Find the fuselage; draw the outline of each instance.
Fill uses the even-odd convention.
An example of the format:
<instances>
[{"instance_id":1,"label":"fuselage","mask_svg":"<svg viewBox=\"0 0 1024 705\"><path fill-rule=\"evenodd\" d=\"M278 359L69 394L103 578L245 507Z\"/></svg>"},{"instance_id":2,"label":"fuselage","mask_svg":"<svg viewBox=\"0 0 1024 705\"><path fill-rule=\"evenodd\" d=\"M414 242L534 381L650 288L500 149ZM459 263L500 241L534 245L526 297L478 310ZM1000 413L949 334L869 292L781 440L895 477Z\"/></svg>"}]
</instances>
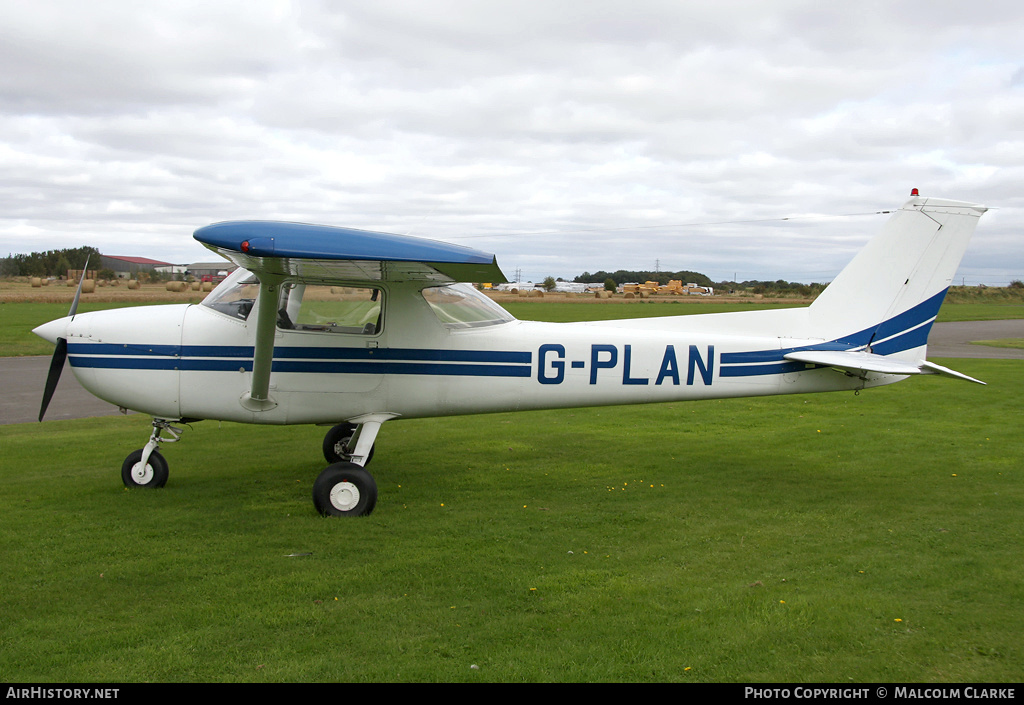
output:
<instances>
[{"instance_id":1,"label":"fuselage","mask_svg":"<svg viewBox=\"0 0 1024 705\"><path fill-rule=\"evenodd\" d=\"M39 328L40 335L67 338L71 367L84 388L110 403L165 419L192 418L278 424L334 423L376 412L406 418L533 409L607 405L854 389L902 380L894 375L851 376L783 359L784 351L809 347L851 348L852 344L779 336L754 328L750 336L737 331L743 318L688 316L650 324L648 329L638 320L592 324L518 321L507 315L481 324L454 324L424 300L423 283L380 283L379 319L371 332L348 332L326 327L277 328L270 386L271 407L257 412L242 403L251 386L256 321L251 302L245 316L231 315L208 305L163 305L82 314Z\"/></svg>"}]
</instances>

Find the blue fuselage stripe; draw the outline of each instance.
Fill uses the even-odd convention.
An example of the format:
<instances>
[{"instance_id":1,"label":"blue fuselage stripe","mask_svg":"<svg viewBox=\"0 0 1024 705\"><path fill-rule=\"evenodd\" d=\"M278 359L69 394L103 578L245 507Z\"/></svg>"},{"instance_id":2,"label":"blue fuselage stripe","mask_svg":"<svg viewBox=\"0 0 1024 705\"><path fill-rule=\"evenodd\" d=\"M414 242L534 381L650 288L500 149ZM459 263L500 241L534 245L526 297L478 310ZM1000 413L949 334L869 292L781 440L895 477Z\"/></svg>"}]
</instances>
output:
<instances>
[{"instance_id":1,"label":"blue fuselage stripe","mask_svg":"<svg viewBox=\"0 0 1024 705\"><path fill-rule=\"evenodd\" d=\"M276 372L346 374L392 374L521 377L531 377L532 352L412 349L281 347L276 349L272 370ZM71 343L68 347L70 363L76 368L205 371L252 371L253 346L147 346L94 343Z\"/></svg>"},{"instance_id":2,"label":"blue fuselage stripe","mask_svg":"<svg viewBox=\"0 0 1024 705\"><path fill-rule=\"evenodd\" d=\"M274 360L291 359L336 360L460 362L525 364L532 364L532 352L381 348L279 347L274 350ZM116 357L134 356L139 357L173 357L181 359L198 358L238 358L252 360L255 349L251 346L216 346L130 345L95 343L69 343L67 352L71 355L106 355Z\"/></svg>"}]
</instances>

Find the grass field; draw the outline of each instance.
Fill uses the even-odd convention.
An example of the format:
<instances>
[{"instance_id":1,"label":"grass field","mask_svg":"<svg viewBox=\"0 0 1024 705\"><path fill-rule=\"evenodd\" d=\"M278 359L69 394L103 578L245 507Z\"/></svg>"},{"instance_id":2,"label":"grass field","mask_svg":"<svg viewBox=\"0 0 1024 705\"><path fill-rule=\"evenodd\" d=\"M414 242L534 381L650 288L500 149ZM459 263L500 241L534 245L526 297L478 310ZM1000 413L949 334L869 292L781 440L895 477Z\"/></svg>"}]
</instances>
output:
<instances>
[{"instance_id":1,"label":"grass field","mask_svg":"<svg viewBox=\"0 0 1024 705\"><path fill-rule=\"evenodd\" d=\"M167 450L172 478L163 491L126 491L117 476L122 457L148 434L148 419L136 416L0 427L3 447L0 548L5 559L0 644L0 672L7 681L903 681L908 682L1019 681L1023 669L1024 577L1021 563L1024 435L1018 406L1024 387L1017 361L957 361L958 368L991 383L987 388L927 377L869 392L407 421L385 425L372 468L381 488L377 510L365 520L323 520L309 502L323 428L256 428L203 421Z\"/></svg>"},{"instance_id":2,"label":"grass field","mask_svg":"<svg viewBox=\"0 0 1024 705\"><path fill-rule=\"evenodd\" d=\"M311 485L322 466L322 428L198 423L164 451L172 469L168 486L161 491L127 491L119 481L120 463L150 432L141 415L0 426L0 553L4 558L0 621L0 675L6 682L617 681L744 682L1017 682L1024 671L1024 568L1021 564L1024 436L1022 367L1019 361L956 360L954 368L990 383L983 387L930 376L864 392L401 421L384 425L371 468L381 490L375 514L359 520L323 520L310 505ZM8 325L40 314L3 305L0 346L9 345ZM550 318L611 307L566 304L546 308ZM675 309L681 305L621 304L629 311ZM540 310L525 302L508 306L517 315Z\"/></svg>"},{"instance_id":3,"label":"grass field","mask_svg":"<svg viewBox=\"0 0 1024 705\"><path fill-rule=\"evenodd\" d=\"M1024 340L1013 338L1007 338L1005 339L982 340L976 341L972 341L972 344L994 347L999 347L1015 349L1024 349Z\"/></svg>"}]
</instances>

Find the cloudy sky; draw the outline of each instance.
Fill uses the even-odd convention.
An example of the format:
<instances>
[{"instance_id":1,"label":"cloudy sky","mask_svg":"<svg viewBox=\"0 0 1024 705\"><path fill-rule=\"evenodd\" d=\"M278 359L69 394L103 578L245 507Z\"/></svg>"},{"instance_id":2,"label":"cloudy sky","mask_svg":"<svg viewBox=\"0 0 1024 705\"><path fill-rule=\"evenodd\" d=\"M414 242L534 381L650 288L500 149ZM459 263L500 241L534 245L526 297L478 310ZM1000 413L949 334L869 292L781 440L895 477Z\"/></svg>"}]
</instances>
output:
<instances>
[{"instance_id":1,"label":"cloudy sky","mask_svg":"<svg viewBox=\"0 0 1024 705\"><path fill-rule=\"evenodd\" d=\"M405 233L456 242L495 253L506 274L531 279L621 268L701 271L714 279L829 281L885 219L876 212L900 206L914 186L924 194L980 202L998 209L984 215L957 280L998 285L1024 277L1024 3L903 1L839 3L775 1L436 0L179 2L0 0L0 255L93 244L106 254L144 256L181 263L214 258L190 237L193 230L211 222L235 219L286 219Z\"/></svg>"}]
</instances>

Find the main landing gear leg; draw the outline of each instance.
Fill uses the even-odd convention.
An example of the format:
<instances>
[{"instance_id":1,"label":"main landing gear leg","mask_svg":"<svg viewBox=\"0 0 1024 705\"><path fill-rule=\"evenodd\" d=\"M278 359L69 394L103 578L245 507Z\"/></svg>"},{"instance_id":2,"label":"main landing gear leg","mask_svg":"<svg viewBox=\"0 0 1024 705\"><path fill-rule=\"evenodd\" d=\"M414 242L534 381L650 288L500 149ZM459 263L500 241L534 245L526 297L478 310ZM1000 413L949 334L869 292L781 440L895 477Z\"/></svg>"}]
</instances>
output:
<instances>
[{"instance_id":1,"label":"main landing gear leg","mask_svg":"<svg viewBox=\"0 0 1024 705\"><path fill-rule=\"evenodd\" d=\"M169 471L167 462L158 450L160 443L170 443L178 441L184 430L173 426L168 420L153 418L153 429L149 441L144 448L134 451L128 455L122 466L122 480L126 487L131 488L139 487L156 488L163 487L167 482ZM163 431L167 433L167 437L162 436Z\"/></svg>"},{"instance_id":2,"label":"main landing gear leg","mask_svg":"<svg viewBox=\"0 0 1024 705\"><path fill-rule=\"evenodd\" d=\"M363 468L372 459L375 438L383 422L395 416L391 414L373 414L355 419L349 424L340 424L329 431L324 442L324 453L327 460L332 462L318 477L313 486L313 504L322 516L367 516L374 510L377 497L377 486L372 476Z\"/></svg>"}]
</instances>

